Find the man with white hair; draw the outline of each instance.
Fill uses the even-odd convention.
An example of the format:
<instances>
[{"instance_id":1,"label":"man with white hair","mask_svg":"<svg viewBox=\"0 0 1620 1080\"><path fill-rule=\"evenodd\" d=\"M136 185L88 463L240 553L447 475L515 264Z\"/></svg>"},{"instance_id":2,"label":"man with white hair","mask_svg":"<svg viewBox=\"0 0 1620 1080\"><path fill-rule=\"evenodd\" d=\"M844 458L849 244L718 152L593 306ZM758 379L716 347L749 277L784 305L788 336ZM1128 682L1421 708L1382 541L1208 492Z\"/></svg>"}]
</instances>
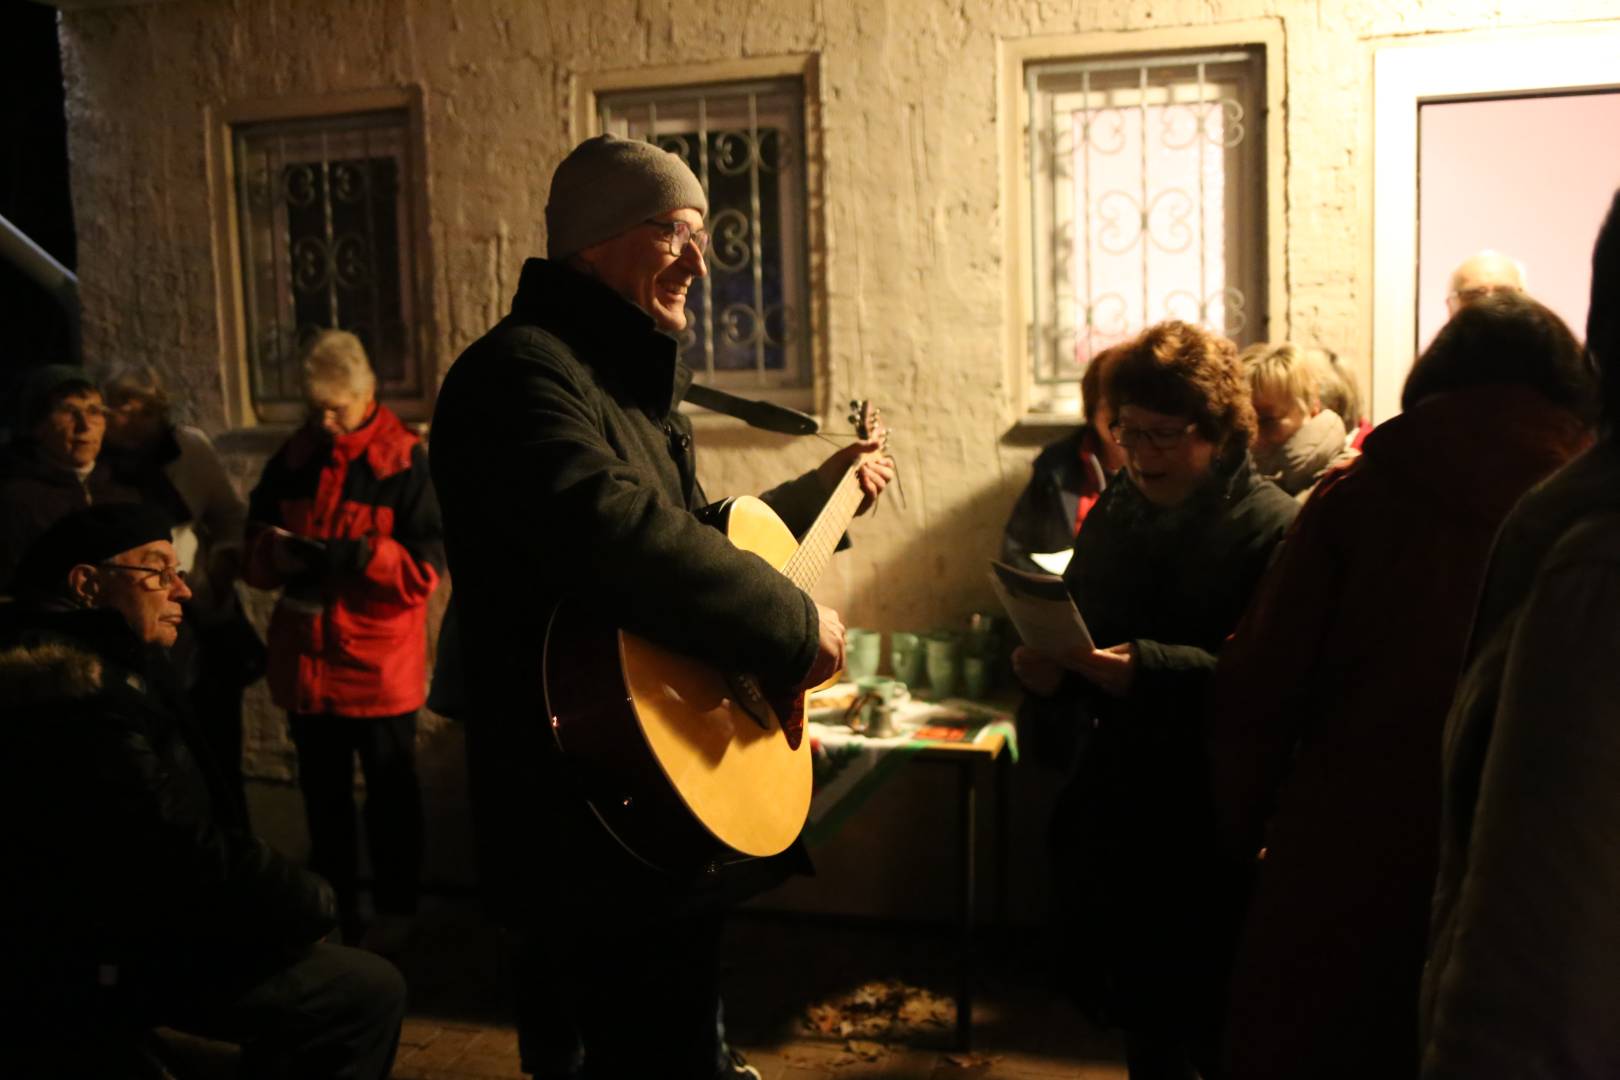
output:
<instances>
[{"instance_id":1,"label":"man with white hair","mask_svg":"<svg viewBox=\"0 0 1620 1080\"><path fill-rule=\"evenodd\" d=\"M423 839L422 807L415 761L416 714L426 697L426 604L443 571L442 525L424 450L417 436L375 398L375 378L360 341L349 332L328 330L311 341L302 359L309 420L270 460L250 497L244 581L261 589L282 588L268 633L268 676L272 699L288 713L311 836L311 865L332 883L338 898L345 942L391 953L402 945L416 910ZM366 778L365 812L376 918L367 927L358 899L358 845L353 776L356 755Z\"/></svg>"},{"instance_id":2,"label":"man with white hair","mask_svg":"<svg viewBox=\"0 0 1620 1080\"><path fill-rule=\"evenodd\" d=\"M1485 249L1467 258L1456 267L1451 276L1446 301L1449 316L1454 316L1462 307L1490 293L1501 291L1524 292L1526 276L1523 265L1516 259L1497 251Z\"/></svg>"},{"instance_id":3,"label":"man with white hair","mask_svg":"<svg viewBox=\"0 0 1620 1080\"><path fill-rule=\"evenodd\" d=\"M577 1030L591 1080L702 1080L760 1075L732 1057L718 1028L717 941L729 870L685 875L655 871L622 850L596 820L579 790L580 778L552 747L539 676L548 616L564 597L578 599L611 623L720 668L752 671L771 695L819 683L842 665L843 622L761 559L738 549L694 514L705 500L697 480L691 422L678 408L692 379L674 336L687 326L686 294L707 272L706 192L685 161L648 143L602 135L578 145L554 172L546 213L548 258L526 261L509 315L458 358L441 387L434 419L433 475L445 508L446 538L455 586L450 617L459 627L471 795L482 882L494 913L516 944L524 1069L545 1077L570 1075L571 1062L541 1059L551 1049L573 1050L569 1026ZM858 442L764 497L794 531L807 528L839 479L877 442ZM889 466L867 461L858 470L868 506L893 474ZM537 1045L541 1023L564 1035L561 1047Z\"/></svg>"}]
</instances>

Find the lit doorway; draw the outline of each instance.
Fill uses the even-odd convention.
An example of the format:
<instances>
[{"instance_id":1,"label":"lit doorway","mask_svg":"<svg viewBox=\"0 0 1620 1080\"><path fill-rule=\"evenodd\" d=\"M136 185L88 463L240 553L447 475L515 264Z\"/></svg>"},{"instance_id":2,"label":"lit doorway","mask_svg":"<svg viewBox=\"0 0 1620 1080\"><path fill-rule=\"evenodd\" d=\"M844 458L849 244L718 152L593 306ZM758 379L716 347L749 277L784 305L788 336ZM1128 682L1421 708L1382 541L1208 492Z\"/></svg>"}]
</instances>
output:
<instances>
[{"instance_id":1,"label":"lit doorway","mask_svg":"<svg viewBox=\"0 0 1620 1080\"><path fill-rule=\"evenodd\" d=\"M1613 21L1416 43L1388 43L1374 52L1372 409L1375 422L1398 413L1400 389L1413 360L1444 320L1449 275L1459 260L1483 247L1519 258L1528 267L1530 291L1567 320L1578 335L1583 334L1592 242L1620 175L1620 25Z\"/></svg>"}]
</instances>

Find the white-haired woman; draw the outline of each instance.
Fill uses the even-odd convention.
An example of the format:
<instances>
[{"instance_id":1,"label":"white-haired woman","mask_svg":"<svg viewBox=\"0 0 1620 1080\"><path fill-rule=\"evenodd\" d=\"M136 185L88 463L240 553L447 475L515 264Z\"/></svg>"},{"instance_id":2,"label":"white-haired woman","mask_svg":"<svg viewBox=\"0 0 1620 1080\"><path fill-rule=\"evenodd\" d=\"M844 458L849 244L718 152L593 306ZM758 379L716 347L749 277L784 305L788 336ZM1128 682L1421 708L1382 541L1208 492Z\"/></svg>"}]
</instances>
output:
<instances>
[{"instance_id":1,"label":"white-haired woman","mask_svg":"<svg viewBox=\"0 0 1620 1080\"><path fill-rule=\"evenodd\" d=\"M309 343L302 361L309 420L270 460L250 498L245 581L259 588L283 588L268 634L271 697L288 713L311 836L312 864L337 891L346 942L359 940L365 928L356 895L357 833L352 776L357 754L367 781L366 819L376 919L368 942L382 950L397 944L415 911L422 845L422 811L414 755L415 722L426 688L426 603L445 566L440 515L421 441L375 396L376 380L359 339L347 332L328 330Z\"/></svg>"},{"instance_id":2,"label":"white-haired woman","mask_svg":"<svg viewBox=\"0 0 1620 1080\"><path fill-rule=\"evenodd\" d=\"M149 365L133 365L116 368L102 384L108 422L101 457L115 479L164 512L172 523L172 538L180 569L189 575L193 594L186 611L186 624L174 656L185 677L190 706L242 813L246 810L241 773L243 689L264 674L264 648L241 609L233 584L240 575L242 538L248 509L206 433L195 427L174 422L170 413L170 399L162 377Z\"/></svg>"}]
</instances>

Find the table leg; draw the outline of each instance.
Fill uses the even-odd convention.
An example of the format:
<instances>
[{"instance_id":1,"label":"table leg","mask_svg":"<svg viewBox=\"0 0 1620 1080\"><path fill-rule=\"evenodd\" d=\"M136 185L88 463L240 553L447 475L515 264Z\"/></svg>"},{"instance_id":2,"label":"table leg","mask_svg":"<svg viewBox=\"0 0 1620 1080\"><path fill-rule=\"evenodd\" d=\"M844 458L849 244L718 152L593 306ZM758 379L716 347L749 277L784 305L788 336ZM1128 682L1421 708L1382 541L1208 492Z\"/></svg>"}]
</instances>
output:
<instances>
[{"instance_id":1,"label":"table leg","mask_svg":"<svg viewBox=\"0 0 1620 1080\"><path fill-rule=\"evenodd\" d=\"M1008 932L1008 881L1010 869L1010 786L1011 763L1009 754L1003 753L994 762L996 792L995 829L996 855L995 872L995 915L997 936L1004 938Z\"/></svg>"},{"instance_id":2,"label":"table leg","mask_svg":"<svg viewBox=\"0 0 1620 1080\"><path fill-rule=\"evenodd\" d=\"M976 915L976 789L975 762L970 759L961 762L959 772L959 984L957 996L957 1041L959 1050L967 1051L972 1049L972 1007L975 973L974 939Z\"/></svg>"}]
</instances>

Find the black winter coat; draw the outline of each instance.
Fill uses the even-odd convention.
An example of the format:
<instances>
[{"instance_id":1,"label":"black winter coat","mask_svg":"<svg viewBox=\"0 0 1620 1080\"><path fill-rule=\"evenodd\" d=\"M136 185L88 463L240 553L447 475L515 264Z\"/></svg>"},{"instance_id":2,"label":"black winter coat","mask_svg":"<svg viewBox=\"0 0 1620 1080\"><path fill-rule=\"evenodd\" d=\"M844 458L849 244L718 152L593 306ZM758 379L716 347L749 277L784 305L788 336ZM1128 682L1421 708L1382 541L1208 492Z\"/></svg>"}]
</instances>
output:
<instances>
[{"instance_id":1,"label":"black winter coat","mask_svg":"<svg viewBox=\"0 0 1620 1080\"><path fill-rule=\"evenodd\" d=\"M1031 558L1031 554L1063 551L1072 548L1083 502L1094 504L1109 482L1096 450L1098 437L1088 425L1084 425L1044 447L1033 463L1031 479L1016 502L1003 532L1001 561L1032 573L1047 573Z\"/></svg>"},{"instance_id":2,"label":"black winter coat","mask_svg":"<svg viewBox=\"0 0 1620 1080\"><path fill-rule=\"evenodd\" d=\"M1166 510L1149 503L1122 472L1087 517L1064 579L1099 648L1134 642L1138 666L1132 689L1125 698L1112 698L1073 674L1052 699L1028 699L1019 718L1035 734L1057 732L1078 742L1073 768L1054 813L1052 840L1061 917L1072 936L1075 990L1088 1005L1125 1025L1177 1023L1203 1001L1189 974L1203 963L1194 955L1207 947L1206 920L1215 897L1213 831L1201 726L1206 688L1222 643L1234 629L1299 504L1253 471L1247 457L1223 470L1179 507Z\"/></svg>"},{"instance_id":3,"label":"black winter coat","mask_svg":"<svg viewBox=\"0 0 1620 1080\"><path fill-rule=\"evenodd\" d=\"M0 891L0 1008L76 1008L109 982L138 1011L183 993L194 975L251 977L279 966L288 955L317 941L336 924L331 889L322 879L288 862L248 831L237 802L189 729L165 659L140 645L120 615L111 611L29 612L8 604L0 612L0 721L7 751L0 758L0 824L11 885Z\"/></svg>"},{"instance_id":4,"label":"black winter coat","mask_svg":"<svg viewBox=\"0 0 1620 1080\"><path fill-rule=\"evenodd\" d=\"M469 772L481 878L497 919L520 924L538 918L538 904L602 915L618 904L651 911L681 904L690 885L647 872L607 837L554 758L538 674L549 613L563 599L579 600L626 629L717 665L755 671L767 685L785 689L802 679L817 651L818 615L810 598L757 556L739 550L692 513L706 501L696 479L691 422L676 410L692 375L678 359L676 342L645 313L607 288L556 263L534 258L525 264L511 313L458 358L442 384L433 421L430 463L443 511L462 679L459 696L468 721ZM813 473L763 496L795 533L807 528L826 496Z\"/></svg>"}]
</instances>

